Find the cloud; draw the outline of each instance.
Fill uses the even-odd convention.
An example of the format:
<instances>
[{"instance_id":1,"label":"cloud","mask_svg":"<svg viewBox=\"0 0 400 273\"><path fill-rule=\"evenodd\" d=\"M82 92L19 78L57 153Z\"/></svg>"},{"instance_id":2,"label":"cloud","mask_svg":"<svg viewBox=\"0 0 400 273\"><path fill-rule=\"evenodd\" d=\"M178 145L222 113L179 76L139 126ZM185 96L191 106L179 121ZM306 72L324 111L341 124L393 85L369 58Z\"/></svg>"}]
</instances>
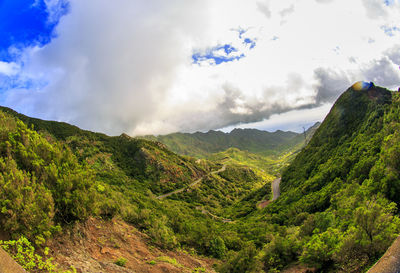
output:
<instances>
[{"instance_id":1,"label":"cloud","mask_svg":"<svg viewBox=\"0 0 400 273\"><path fill-rule=\"evenodd\" d=\"M318 68L314 71L317 82L316 86L317 91L316 102L317 105L325 103L331 103L335 101L343 91L349 87L351 83L348 77L344 71L335 71L332 69Z\"/></svg>"},{"instance_id":2,"label":"cloud","mask_svg":"<svg viewBox=\"0 0 400 273\"><path fill-rule=\"evenodd\" d=\"M53 24L58 22L63 15L67 14L67 13L69 9L69 2L66 0L44 0L44 1L46 5L46 10L48 14L48 23Z\"/></svg>"},{"instance_id":3,"label":"cloud","mask_svg":"<svg viewBox=\"0 0 400 273\"><path fill-rule=\"evenodd\" d=\"M385 54L394 64L399 65L400 65L400 45L397 45L393 47L387 50L386 50Z\"/></svg>"},{"instance_id":4,"label":"cloud","mask_svg":"<svg viewBox=\"0 0 400 273\"><path fill-rule=\"evenodd\" d=\"M384 25L380 28L384 31L384 33L387 35L391 37L395 36L399 31L400 33L400 28L396 26L390 26Z\"/></svg>"},{"instance_id":5,"label":"cloud","mask_svg":"<svg viewBox=\"0 0 400 273\"><path fill-rule=\"evenodd\" d=\"M324 4L333 2L335 0L314 0L318 3Z\"/></svg>"},{"instance_id":6,"label":"cloud","mask_svg":"<svg viewBox=\"0 0 400 273\"><path fill-rule=\"evenodd\" d=\"M366 67L362 69L363 74L368 81L373 81L377 85L381 86L385 86L392 89L397 88L400 84L400 74L399 67L393 64L387 57L383 57L383 58L376 60L371 61Z\"/></svg>"},{"instance_id":7,"label":"cloud","mask_svg":"<svg viewBox=\"0 0 400 273\"><path fill-rule=\"evenodd\" d=\"M161 1L121 0L117 1L99 0L84 1L70 0L68 14L61 17L55 30L56 36L47 45L25 48L15 70L7 63L0 63L8 89L0 95L2 103L26 114L41 118L70 122L84 128L116 135L125 132L132 135L169 133L175 131L189 132L262 122L278 114L293 119L286 124L294 124L293 115L284 115L287 111L294 111L308 117L309 121L323 118L322 111L313 111L315 107L328 109L335 99L355 81L370 80L388 87L398 82L399 44L398 35L388 36L381 29L382 25L400 25L400 8L394 4L387 8L383 3L382 12L373 15L376 20L370 20L365 8L372 9L377 2L370 1L330 1L329 5L319 4L326 1L250 1L226 0ZM57 17L60 1L48 0L48 10L55 9L51 16ZM281 12L291 15L284 17L286 24L282 24Z\"/></svg>"},{"instance_id":8,"label":"cloud","mask_svg":"<svg viewBox=\"0 0 400 273\"><path fill-rule=\"evenodd\" d=\"M368 16L373 19L376 19L387 16L387 11L386 13L385 5L384 1L378 0L362 0L362 2L366 10Z\"/></svg>"},{"instance_id":9,"label":"cloud","mask_svg":"<svg viewBox=\"0 0 400 273\"><path fill-rule=\"evenodd\" d=\"M285 17L289 15L295 11L294 4L290 5L289 7L282 9L279 13L281 17Z\"/></svg>"},{"instance_id":10,"label":"cloud","mask_svg":"<svg viewBox=\"0 0 400 273\"><path fill-rule=\"evenodd\" d=\"M268 4L269 6L269 2L258 2L256 3L259 10L261 12L268 18L271 18L271 9L270 11Z\"/></svg>"},{"instance_id":11,"label":"cloud","mask_svg":"<svg viewBox=\"0 0 400 273\"><path fill-rule=\"evenodd\" d=\"M194 10L200 1L184 5L177 5L178 1L166 3L162 1L154 1L150 4L144 4L140 1L120 1L119 5L105 0L93 2L89 1L71 1L71 12L62 18L56 30L60 35L50 43L42 48L27 49L25 53L26 64L24 68L25 74L36 79L46 77L49 81L48 85L40 91L31 90L24 92L25 102L18 102L18 92L8 97L8 103L17 107L19 111L27 112L26 109L33 108L32 114L39 114L44 118L68 121L93 130L100 130L115 134L131 129L137 122L145 119L153 114L162 102L179 66L187 61L190 51L185 40L191 31L200 32L200 20L195 20L199 24L184 24L198 17L200 12Z\"/></svg>"},{"instance_id":12,"label":"cloud","mask_svg":"<svg viewBox=\"0 0 400 273\"><path fill-rule=\"evenodd\" d=\"M18 73L19 67L16 63L12 62L6 62L0 61L0 76L1 74L4 76L12 76Z\"/></svg>"},{"instance_id":13,"label":"cloud","mask_svg":"<svg viewBox=\"0 0 400 273\"><path fill-rule=\"evenodd\" d=\"M308 89L312 87L298 74L290 74L283 85L277 86L273 86L263 89L260 97L254 96L249 97L246 92L230 84L226 83L221 87L223 93L214 102L210 107L205 107L210 103L204 102L205 105L201 105L201 101L198 101L196 105L186 104L179 105L175 109L175 114L169 116L168 124L174 124L174 127L168 126L168 130L186 132L190 132L195 130L206 131L226 127L235 124L242 124L258 122L268 118L272 115L286 112L291 110L300 109L309 109L316 106L315 102L310 98L306 98L300 94L302 89ZM139 125L133 133L141 135L150 133L154 128L162 125L157 121L157 125L148 127L148 124ZM180 113L188 113L183 117Z\"/></svg>"}]
</instances>

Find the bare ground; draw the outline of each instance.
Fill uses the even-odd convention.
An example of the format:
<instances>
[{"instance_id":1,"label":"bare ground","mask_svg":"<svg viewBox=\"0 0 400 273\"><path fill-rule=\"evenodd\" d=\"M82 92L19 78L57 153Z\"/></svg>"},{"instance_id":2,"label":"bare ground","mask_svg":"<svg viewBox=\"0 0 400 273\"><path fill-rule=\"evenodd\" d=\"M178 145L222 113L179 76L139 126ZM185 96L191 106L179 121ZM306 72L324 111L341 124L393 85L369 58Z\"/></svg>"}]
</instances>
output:
<instances>
[{"instance_id":1,"label":"bare ground","mask_svg":"<svg viewBox=\"0 0 400 273\"><path fill-rule=\"evenodd\" d=\"M57 258L54 260L59 264L61 269L70 269L70 266L74 266L78 272L102 272L106 273L117 272L152 272L157 273L166 272L192 272L197 268L203 268L208 272L215 272L212 267L217 261L213 259L191 255L183 251L173 251L163 250L152 245L148 236L140 232L134 227L119 220L115 220L107 221L91 218L83 224L77 224L72 230L67 230L61 235L50 242L51 255ZM124 258L127 260L124 267L119 266L114 263L118 258Z\"/></svg>"}]
</instances>

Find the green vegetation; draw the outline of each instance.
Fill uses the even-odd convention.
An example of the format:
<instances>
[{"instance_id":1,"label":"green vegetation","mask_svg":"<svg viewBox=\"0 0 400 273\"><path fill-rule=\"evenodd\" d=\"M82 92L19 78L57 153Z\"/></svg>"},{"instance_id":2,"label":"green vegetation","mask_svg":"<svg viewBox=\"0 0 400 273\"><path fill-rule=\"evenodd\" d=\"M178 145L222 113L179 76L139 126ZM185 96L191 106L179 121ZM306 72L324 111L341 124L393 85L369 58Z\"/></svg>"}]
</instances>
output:
<instances>
[{"instance_id":1,"label":"green vegetation","mask_svg":"<svg viewBox=\"0 0 400 273\"><path fill-rule=\"evenodd\" d=\"M283 172L281 185L282 193L280 198L261 213L256 212L258 218L284 226L284 241L281 232L273 236L270 242L263 247L263 256L264 268L268 270L283 268L286 264L297 261L324 271L335 271L340 269L349 272L359 272L365 270L380 257L400 231L400 223L397 215L398 193L398 177L400 165L396 165L398 136L400 109L400 95L378 87L365 92L359 92L349 89L340 97L325 120L309 143Z\"/></svg>"},{"instance_id":2,"label":"green vegetation","mask_svg":"<svg viewBox=\"0 0 400 273\"><path fill-rule=\"evenodd\" d=\"M171 249L178 247L205 255L222 257L227 249L238 249L243 239L233 227L225 233L225 223L218 221L196 209L191 201L186 202L179 199L156 200L155 196L184 186L204 175L204 180L200 185L213 185L210 189L220 196L226 196L223 183L231 183L228 188L232 197L227 199L231 203L244 195L241 188L234 183L245 186L247 192L261 185L261 179L248 168L242 167L237 170L230 167L222 174L225 178L216 174L205 175L221 168L221 164L205 160L198 161L193 158L179 156L167 150L161 143L139 139L134 139L127 136L111 137L85 131L77 131L69 124L57 124L57 128L62 127L62 135L36 128L47 128L46 122L24 117L25 123L21 122L11 111L4 111L1 115L1 181L1 213L0 222L2 229L10 234L14 239L24 235L34 241L37 246L44 245L46 240L75 221L85 220L89 216L101 217L105 219L119 217L132 224L150 236L154 244L164 248Z\"/></svg>"},{"instance_id":3,"label":"green vegetation","mask_svg":"<svg viewBox=\"0 0 400 273\"><path fill-rule=\"evenodd\" d=\"M229 133L225 133L218 131L210 131L206 133L197 132L192 134L184 133L175 133L156 137L152 136L145 136L146 139L156 140L161 142L168 146L168 148L177 153L192 156L199 158L207 158L210 154L224 151L230 148L234 148L263 156L270 156L279 155L291 150L295 147L300 148L304 143L304 135L299 133L279 131L271 132L262 131L255 129L235 129ZM320 124L316 124L307 131L307 136L311 135Z\"/></svg>"},{"instance_id":4,"label":"green vegetation","mask_svg":"<svg viewBox=\"0 0 400 273\"><path fill-rule=\"evenodd\" d=\"M182 153L201 156L201 160L169 151L164 144L151 140L131 138L125 135L113 137L81 130L68 124L42 121L19 115L9 109L3 109L0 113L0 227L16 239L24 235L40 249L44 249L46 240L69 225L92 216L108 219L119 217L149 235L153 244L166 249L181 249L193 253L214 257L223 261L217 268L220 272L277 272L291 265L300 264L325 272L363 272L377 260L400 232L400 220L397 215L400 199L400 95L378 87L365 91L347 90L338 100L305 148L297 138L305 139L302 135L280 132L266 134L250 130L237 130L229 135L217 132L169 135L166 139L173 140ZM270 183L278 172L282 174L281 197L261 210L255 205L271 196ZM200 178L201 182L165 199L155 199L161 194L185 187ZM224 171L216 172L226 163ZM171 260L163 262L177 263Z\"/></svg>"},{"instance_id":5,"label":"green vegetation","mask_svg":"<svg viewBox=\"0 0 400 273\"><path fill-rule=\"evenodd\" d=\"M278 156L264 156L240 150L236 148L230 148L222 152L217 153L209 155L208 159L212 161L219 162L225 161L229 159L231 164L245 166L250 167L267 181L272 181L275 176L285 167L286 167L291 160L298 152L297 147L293 147L295 148L290 151L282 154Z\"/></svg>"},{"instance_id":6,"label":"green vegetation","mask_svg":"<svg viewBox=\"0 0 400 273\"><path fill-rule=\"evenodd\" d=\"M85 219L93 212L94 206L93 173L85 164L80 164L75 156L67 146L60 143L52 143L43 136L30 129L23 123L0 112L0 189L0 208L0 223L3 229L13 234L22 234L39 244L61 228L57 225Z\"/></svg>"},{"instance_id":7,"label":"green vegetation","mask_svg":"<svg viewBox=\"0 0 400 273\"><path fill-rule=\"evenodd\" d=\"M64 271L62 272L58 270L55 264L53 264L53 258L44 258L38 254L35 248L27 238L22 235L18 240L0 241L0 246L5 250L10 253L12 258L17 262L26 270L29 272L33 272L66 273L75 273L76 271L72 266L71 271ZM48 256L49 249L45 248L43 252L44 256Z\"/></svg>"},{"instance_id":8,"label":"green vegetation","mask_svg":"<svg viewBox=\"0 0 400 273\"><path fill-rule=\"evenodd\" d=\"M126 265L127 261L128 260L122 257L121 257L117 259L114 263L119 266L124 267Z\"/></svg>"},{"instance_id":9,"label":"green vegetation","mask_svg":"<svg viewBox=\"0 0 400 273\"><path fill-rule=\"evenodd\" d=\"M157 261L162 262L168 263L177 267L182 268L183 266L177 262L178 261L174 258L172 258L168 256L161 256L157 258Z\"/></svg>"}]
</instances>

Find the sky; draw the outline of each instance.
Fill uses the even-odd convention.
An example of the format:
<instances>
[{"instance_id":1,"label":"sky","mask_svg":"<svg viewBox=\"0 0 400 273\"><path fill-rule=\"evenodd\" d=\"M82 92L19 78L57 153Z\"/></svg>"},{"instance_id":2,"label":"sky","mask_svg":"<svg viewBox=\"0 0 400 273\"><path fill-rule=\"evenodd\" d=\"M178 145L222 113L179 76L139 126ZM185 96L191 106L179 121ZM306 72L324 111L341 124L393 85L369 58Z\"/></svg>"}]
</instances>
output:
<instances>
[{"instance_id":1,"label":"sky","mask_svg":"<svg viewBox=\"0 0 400 273\"><path fill-rule=\"evenodd\" d=\"M398 90L400 82L400 0L145 0L0 0L0 104L27 115L40 118L67 122L89 130L115 135L125 132L131 136L215 130L229 131L234 128L255 128L272 131L277 129L300 131L318 121L322 121L339 95L358 80L369 81L392 90Z\"/></svg>"}]
</instances>

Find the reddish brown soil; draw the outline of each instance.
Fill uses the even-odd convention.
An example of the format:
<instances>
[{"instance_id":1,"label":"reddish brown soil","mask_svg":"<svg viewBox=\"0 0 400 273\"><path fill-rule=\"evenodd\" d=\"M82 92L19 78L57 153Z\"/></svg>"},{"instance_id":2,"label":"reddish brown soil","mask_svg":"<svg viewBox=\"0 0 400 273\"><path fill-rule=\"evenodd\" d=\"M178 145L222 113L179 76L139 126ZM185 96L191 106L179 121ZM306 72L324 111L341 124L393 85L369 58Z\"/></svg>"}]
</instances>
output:
<instances>
[{"instance_id":1,"label":"reddish brown soil","mask_svg":"<svg viewBox=\"0 0 400 273\"><path fill-rule=\"evenodd\" d=\"M64 269L70 269L70 266L74 266L78 272L102 272L106 273L117 272L177 272L191 272L196 268L203 268L208 272L215 272L212 267L216 260L207 258L190 255L183 251L171 251L163 250L151 245L150 239L144 234L135 229L134 227L118 220L106 221L91 218L86 223L77 225L71 230L67 230L60 236L52 241L49 246L52 252L51 255L56 257L56 262ZM127 261L124 267L116 265L114 262L121 257L125 258ZM176 264L172 261L176 258Z\"/></svg>"}]
</instances>

